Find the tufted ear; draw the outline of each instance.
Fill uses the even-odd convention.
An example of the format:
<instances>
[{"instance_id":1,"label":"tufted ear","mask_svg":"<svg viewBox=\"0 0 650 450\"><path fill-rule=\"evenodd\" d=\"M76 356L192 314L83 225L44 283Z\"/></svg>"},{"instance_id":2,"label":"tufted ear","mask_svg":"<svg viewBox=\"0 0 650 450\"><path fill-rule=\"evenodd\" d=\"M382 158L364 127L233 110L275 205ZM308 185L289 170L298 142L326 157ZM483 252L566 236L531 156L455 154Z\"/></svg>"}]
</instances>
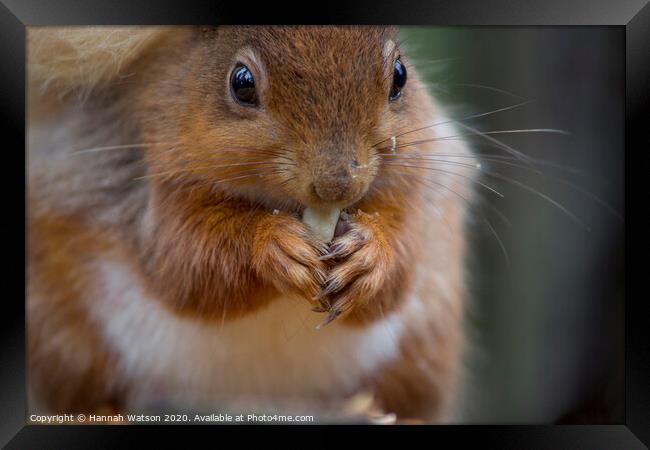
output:
<instances>
[{"instance_id":1,"label":"tufted ear","mask_svg":"<svg viewBox=\"0 0 650 450\"><path fill-rule=\"evenodd\" d=\"M83 97L94 89L104 86L117 77L127 75L129 66L138 59L149 49L168 35L174 27L155 27L133 26L114 27L96 26L81 26L79 27L29 27L27 33L27 57L29 85L31 89L37 89L39 94L53 93L59 97L75 94Z\"/></svg>"}]
</instances>

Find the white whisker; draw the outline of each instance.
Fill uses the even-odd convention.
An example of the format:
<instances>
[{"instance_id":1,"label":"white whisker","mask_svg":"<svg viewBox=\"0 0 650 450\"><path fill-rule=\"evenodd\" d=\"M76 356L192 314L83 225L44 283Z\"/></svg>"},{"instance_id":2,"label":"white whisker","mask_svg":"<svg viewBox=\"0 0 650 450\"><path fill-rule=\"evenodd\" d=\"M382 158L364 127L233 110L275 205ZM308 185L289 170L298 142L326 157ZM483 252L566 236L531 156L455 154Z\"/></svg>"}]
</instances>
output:
<instances>
[{"instance_id":1,"label":"white whisker","mask_svg":"<svg viewBox=\"0 0 650 450\"><path fill-rule=\"evenodd\" d=\"M430 125L422 127L412 130L396 135L391 136L371 146L371 147L375 147L380 144L388 140L392 137L399 137L429 128L446 124L455 123L471 120L476 118L483 117L505 111L520 107L533 102L533 100L528 100L516 104L482 113L475 114L458 119L450 119L434 123Z\"/></svg>"}]
</instances>

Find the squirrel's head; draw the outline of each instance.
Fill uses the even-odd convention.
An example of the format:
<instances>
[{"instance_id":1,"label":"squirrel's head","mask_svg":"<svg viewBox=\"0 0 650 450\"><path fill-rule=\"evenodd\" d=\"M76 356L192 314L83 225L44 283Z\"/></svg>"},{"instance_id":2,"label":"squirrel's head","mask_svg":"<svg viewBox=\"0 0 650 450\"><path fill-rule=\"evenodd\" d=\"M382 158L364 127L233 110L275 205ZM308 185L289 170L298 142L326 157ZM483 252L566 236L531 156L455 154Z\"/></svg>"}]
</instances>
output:
<instances>
[{"instance_id":1,"label":"squirrel's head","mask_svg":"<svg viewBox=\"0 0 650 450\"><path fill-rule=\"evenodd\" d=\"M429 104L416 101L426 95L397 43L394 29L378 27L222 27L201 30L194 34L190 44L168 63L168 68L158 73L146 91L144 103L148 105L144 128L148 141L158 142L150 151L151 178L216 186L223 190L259 200L261 196L277 204L329 207L347 207L364 196L379 173L382 154L390 151L393 136L412 128Z\"/></svg>"}]
</instances>

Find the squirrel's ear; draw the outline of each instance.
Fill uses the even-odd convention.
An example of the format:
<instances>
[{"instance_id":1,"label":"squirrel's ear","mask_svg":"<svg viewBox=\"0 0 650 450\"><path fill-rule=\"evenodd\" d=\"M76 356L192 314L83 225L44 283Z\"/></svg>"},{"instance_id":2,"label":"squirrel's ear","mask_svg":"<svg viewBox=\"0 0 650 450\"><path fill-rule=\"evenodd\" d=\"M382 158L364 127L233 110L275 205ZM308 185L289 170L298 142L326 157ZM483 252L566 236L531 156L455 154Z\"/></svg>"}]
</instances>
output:
<instances>
[{"instance_id":1,"label":"squirrel's ear","mask_svg":"<svg viewBox=\"0 0 650 450\"><path fill-rule=\"evenodd\" d=\"M165 37L170 31L172 27L82 27L29 27L27 33L27 69L30 88L38 89L40 93L55 92L59 96L64 96L70 93L82 94L107 84L116 77L127 74L130 64L137 60L148 49Z\"/></svg>"}]
</instances>

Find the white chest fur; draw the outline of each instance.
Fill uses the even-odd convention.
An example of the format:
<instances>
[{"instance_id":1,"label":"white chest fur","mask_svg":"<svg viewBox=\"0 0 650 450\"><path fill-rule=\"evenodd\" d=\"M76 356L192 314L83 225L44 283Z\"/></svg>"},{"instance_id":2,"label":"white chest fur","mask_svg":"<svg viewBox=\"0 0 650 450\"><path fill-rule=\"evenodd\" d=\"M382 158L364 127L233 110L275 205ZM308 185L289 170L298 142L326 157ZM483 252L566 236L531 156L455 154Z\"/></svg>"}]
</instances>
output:
<instances>
[{"instance_id":1,"label":"white chest fur","mask_svg":"<svg viewBox=\"0 0 650 450\"><path fill-rule=\"evenodd\" d=\"M155 401L171 402L188 408L205 407L225 396L273 398L325 396L329 397L344 394L355 389L363 378L379 365L395 357L404 325L398 313L364 328L349 327L335 322L319 330L315 328L323 319L323 315L311 312L306 301L299 299L279 298L260 311L240 319L222 324L210 324L172 314L156 301L145 296L137 280L125 267L109 262L99 264L102 282L102 293L91 307L91 312L100 325L106 341L117 355L122 380L135 388L131 404L135 407Z\"/></svg>"}]
</instances>

